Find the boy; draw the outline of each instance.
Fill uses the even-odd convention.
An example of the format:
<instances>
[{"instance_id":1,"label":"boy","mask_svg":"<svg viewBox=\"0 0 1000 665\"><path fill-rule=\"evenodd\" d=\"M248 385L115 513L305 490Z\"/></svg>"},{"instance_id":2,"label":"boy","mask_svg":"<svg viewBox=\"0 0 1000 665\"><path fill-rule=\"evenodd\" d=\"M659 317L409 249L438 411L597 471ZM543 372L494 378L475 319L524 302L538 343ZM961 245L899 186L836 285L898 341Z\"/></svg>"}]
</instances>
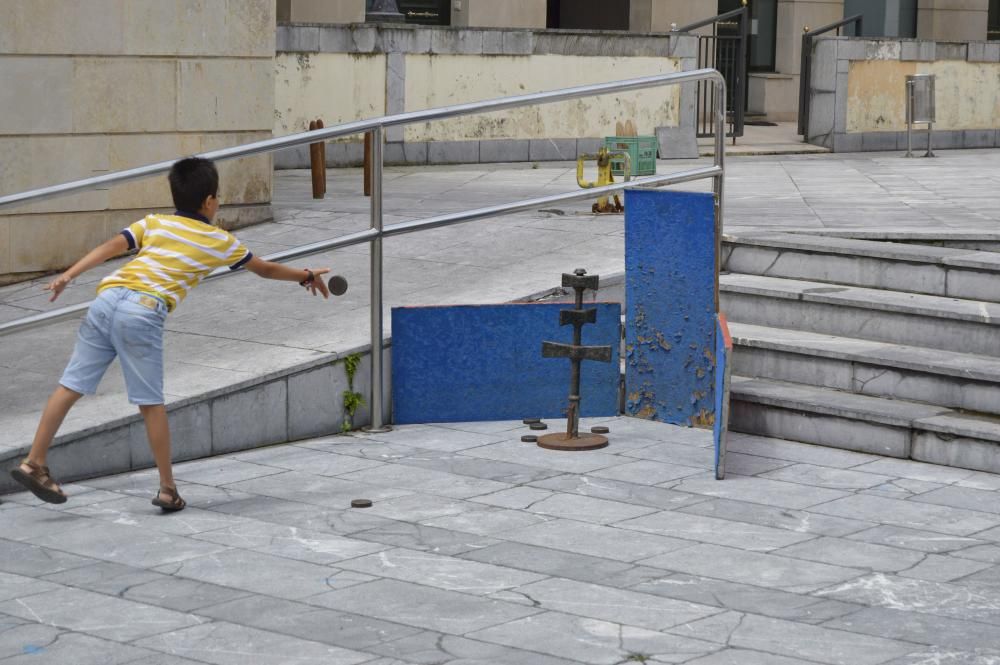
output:
<instances>
[{"instance_id":1,"label":"boy","mask_svg":"<svg viewBox=\"0 0 1000 665\"><path fill-rule=\"evenodd\" d=\"M257 258L231 234L211 224L219 208L217 170L210 160L189 157L174 163L168 177L176 212L171 215L152 214L124 229L120 234L96 248L45 287L54 302L72 280L88 270L130 250L138 250L137 257L99 283L97 295L79 329L75 349L58 386L49 399L41 417L28 457L10 474L43 501L63 504L67 497L46 466L47 451L67 412L80 397L94 393L107 367L117 355L120 360L130 402L138 406L144 419L149 442L159 474L160 487L152 503L165 511L180 511L187 504L178 494L172 474L168 420L163 397L162 333L165 317L204 276L223 265L233 270L244 267L263 278L294 281L327 299L329 292L322 277L329 269L298 269Z\"/></svg>"}]
</instances>

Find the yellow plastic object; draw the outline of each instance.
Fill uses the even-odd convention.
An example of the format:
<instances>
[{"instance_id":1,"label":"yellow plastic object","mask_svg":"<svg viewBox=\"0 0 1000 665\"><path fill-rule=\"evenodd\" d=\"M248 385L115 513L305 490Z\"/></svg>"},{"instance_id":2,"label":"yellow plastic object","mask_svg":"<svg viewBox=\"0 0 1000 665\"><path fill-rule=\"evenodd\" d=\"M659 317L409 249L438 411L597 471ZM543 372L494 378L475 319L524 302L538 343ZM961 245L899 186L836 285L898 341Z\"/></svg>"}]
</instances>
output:
<instances>
[{"instance_id":1,"label":"yellow plastic object","mask_svg":"<svg viewBox=\"0 0 1000 665\"><path fill-rule=\"evenodd\" d=\"M612 172L612 159L623 160L625 164L624 178L627 183L631 178L631 161L628 153L612 153L606 148L602 147L597 154L584 154L579 156L577 162L577 182L580 187L586 189L605 186L614 183ZM616 193L613 197L614 203L610 204L608 196L600 197L591 209L595 213L619 213L625 211L620 198ZM584 162L589 160L596 161L598 166L598 178L596 182L584 180Z\"/></svg>"}]
</instances>

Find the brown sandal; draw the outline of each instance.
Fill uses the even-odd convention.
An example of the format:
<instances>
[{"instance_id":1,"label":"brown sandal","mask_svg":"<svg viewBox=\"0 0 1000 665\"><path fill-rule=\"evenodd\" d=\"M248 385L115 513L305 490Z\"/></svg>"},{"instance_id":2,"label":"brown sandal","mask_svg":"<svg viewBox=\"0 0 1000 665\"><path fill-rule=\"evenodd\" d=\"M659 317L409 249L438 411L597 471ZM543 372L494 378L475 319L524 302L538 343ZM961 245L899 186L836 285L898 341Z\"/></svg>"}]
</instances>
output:
<instances>
[{"instance_id":1,"label":"brown sandal","mask_svg":"<svg viewBox=\"0 0 1000 665\"><path fill-rule=\"evenodd\" d=\"M186 503L178 494L176 487L161 487L159 491L152 501L152 505L160 507L165 512L175 512L185 509ZM160 498L160 494L165 494L171 497L170 501L164 501Z\"/></svg>"},{"instance_id":2,"label":"brown sandal","mask_svg":"<svg viewBox=\"0 0 1000 665\"><path fill-rule=\"evenodd\" d=\"M53 479L47 466L39 465L26 458L21 463L31 469L30 473L24 472L19 466L11 470L12 477L23 485L37 497L45 502L59 504L66 502L67 497L62 491L58 483Z\"/></svg>"}]
</instances>

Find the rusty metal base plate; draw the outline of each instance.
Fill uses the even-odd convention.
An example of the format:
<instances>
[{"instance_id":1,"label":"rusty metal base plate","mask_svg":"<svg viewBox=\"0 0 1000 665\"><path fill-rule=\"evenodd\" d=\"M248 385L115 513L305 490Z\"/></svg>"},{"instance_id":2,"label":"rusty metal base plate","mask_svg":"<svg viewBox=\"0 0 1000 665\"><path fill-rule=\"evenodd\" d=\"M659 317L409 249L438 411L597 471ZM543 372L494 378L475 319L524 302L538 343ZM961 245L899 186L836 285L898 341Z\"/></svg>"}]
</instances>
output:
<instances>
[{"instance_id":1,"label":"rusty metal base plate","mask_svg":"<svg viewBox=\"0 0 1000 665\"><path fill-rule=\"evenodd\" d=\"M539 438L537 445L543 448L555 450L580 451L593 450L602 448L608 446L608 439L603 436L592 434L581 434L576 438L569 438L568 433L563 432L546 435Z\"/></svg>"}]
</instances>

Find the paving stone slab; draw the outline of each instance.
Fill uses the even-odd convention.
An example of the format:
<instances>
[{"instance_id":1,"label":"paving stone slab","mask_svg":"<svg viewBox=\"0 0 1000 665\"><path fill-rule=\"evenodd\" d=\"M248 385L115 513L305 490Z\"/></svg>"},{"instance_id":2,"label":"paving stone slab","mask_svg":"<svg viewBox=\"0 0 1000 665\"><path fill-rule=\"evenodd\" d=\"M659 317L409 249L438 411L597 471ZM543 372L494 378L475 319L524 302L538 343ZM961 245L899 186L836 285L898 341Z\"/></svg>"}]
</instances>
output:
<instances>
[{"instance_id":1,"label":"paving stone slab","mask_svg":"<svg viewBox=\"0 0 1000 665\"><path fill-rule=\"evenodd\" d=\"M340 563L339 567L378 577L413 582L441 589L477 595L489 595L508 589L517 588L543 578L545 576L474 561L401 548L396 548Z\"/></svg>"},{"instance_id":2,"label":"paving stone slab","mask_svg":"<svg viewBox=\"0 0 1000 665\"><path fill-rule=\"evenodd\" d=\"M46 648L52 646L61 637L71 635L66 631L62 629L21 620L5 615L0 620L0 659L22 655L31 656L37 661L41 655L45 655ZM106 645L111 646L112 642Z\"/></svg>"},{"instance_id":3,"label":"paving stone slab","mask_svg":"<svg viewBox=\"0 0 1000 665\"><path fill-rule=\"evenodd\" d=\"M233 455L234 460L281 469L297 471L323 476L335 476L380 465L378 461L364 459L349 455L335 453L331 451L310 450L295 446L277 446L259 450L255 450Z\"/></svg>"},{"instance_id":4,"label":"paving stone slab","mask_svg":"<svg viewBox=\"0 0 1000 665\"><path fill-rule=\"evenodd\" d=\"M147 636L201 624L203 620L195 616L79 589L64 588L24 598L0 603L0 611L36 622L121 642L131 641Z\"/></svg>"},{"instance_id":5,"label":"paving stone slab","mask_svg":"<svg viewBox=\"0 0 1000 665\"><path fill-rule=\"evenodd\" d=\"M141 640L135 644L157 651L218 665L244 665L248 662L279 665L352 665L371 659L369 654L252 628L219 622L162 634Z\"/></svg>"},{"instance_id":6,"label":"paving stone slab","mask_svg":"<svg viewBox=\"0 0 1000 665\"><path fill-rule=\"evenodd\" d=\"M832 665L874 665L908 653L913 650L913 644L892 640L847 633L825 627L803 625L798 623L747 614L727 639L730 646L773 653L786 656L802 658Z\"/></svg>"},{"instance_id":7,"label":"paving stone slab","mask_svg":"<svg viewBox=\"0 0 1000 665\"><path fill-rule=\"evenodd\" d=\"M505 531L548 521L550 518L523 511L492 507L479 510L472 510L454 515L430 519L423 522L424 525L481 535L498 535Z\"/></svg>"},{"instance_id":8,"label":"paving stone slab","mask_svg":"<svg viewBox=\"0 0 1000 665\"><path fill-rule=\"evenodd\" d=\"M969 650L985 649L992 650L1000 649L1000 639L993 627L977 622L954 619L895 608L879 608L864 609L852 614L832 620L823 625L830 628L898 640L916 645L924 645L942 649Z\"/></svg>"},{"instance_id":9,"label":"paving stone slab","mask_svg":"<svg viewBox=\"0 0 1000 665\"><path fill-rule=\"evenodd\" d=\"M743 649L733 649L729 648L706 657L690 661L690 665L809 665L807 661L789 658L768 653Z\"/></svg>"},{"instance_id":10,"label":"paving stone slab","mask_svg":"<svg viewBox=\"0 0 1000 665\"><path fill-rule=\"evenodd\" d=\"M558 475L557 471L526 465L473 458L460 454L443 451L427 451L429 452L401 458L397 461L401 465L412 466L462 476L467 476L514 485L536 481Z\"/></svg>"},{"instance_id":11,"label":"paving stone slab","mask_svg":"<svg viewBox=\"0 0 1000 665\"><path fill-rule=\"evenodd\" d=\"M442 663L468 665L565 665L577 665L574 661L548 656L537 652L499 645L431 631L423 631L416 635L371 647L369 651L388 655L388 659L373 661L372 665L436 665Z\"/></svg>"},{"instance_id":12,"label":"paving stone slab","mask_svg":"<svg viewBox=\"0 0 1000 665\"><path fill-rule=\"evenodd\" d=\"M909 549L930 553L943 553L952 552L983 544L985 541L978 538L951 535L930 531L924 531L896 526L880 525L846 536L851 539Z\"/></svg>"},{"instance_id":13,"label":"paving stone slab","mask_svg":"<svg viewBox=\"0 0 1000 665\"><path fill-rule=\"evenodd\" d=\"M81 567L96 563L95 559L81 556L28 543L18 543L0 538L0 571L26 576L35 577Z\"/></svg>"},{"instance_id":14,"label":"paving stone slab","mask_svg":"<svg viewBox=\"0 0 1000 665\"><path fill-rule=\"evenodd\" d=\"M939 648L933 648L921 649L901 658L891 661L885 665L993 665L1000 662L1000 651L989 649L972 650Z\"/></svg>"},{"instance_id":15,"label":"paving stone slab","mask_svg":"<svg viewBox=\"0 0 1000 665\"><path fill-rule=\"evenodd\" d=\"M115 563L100 561L84 566L46 575L40 579L58 584L121 597L132 587L167 578L166 575L145 569Z\"/></svg>"},{"instance_id":16,"label":"paving stone slab","mask_svg":"<svg viewBox=\"0 0 1000 665\"><path fill-rule=\"evenodd\" d=\"M320 606L454 635L462 635L487 627L505 623L537 613L539 610L501 601L394 580L377 580L370 583L317 595L307 599L308 603Z\"/></svg>"},{"instance_id":17,"label":"paving stone slab","mask_svg":"<svg viewBox=\"0 0 1000 665\"><path fill-rule=\"evenodd\" d=\"M320 564L328 564L380 551L383 547L337 535L290 526L248 520L244 522L237 522L231 526L196 535L196 539L230 547L251 550L297 560Z\"/></svg>"},{"instance_id":18,"label":"paving stone slab","mask_svg":"<svg viewBox=\"0 0 1000 665\"><path fill-rule=\"evenodd\" d=\"M856 495L838 499L812 508L810 512L860 519L919 530L930 530L952 535L965 536L996 526L1000 521L997 517L989 514L953 508L880 497Z\"/></svg>"},{"instance_id":19,"label":"paving stone slab","mask_svg":"<svg viewBox=\"0 0 1000 665\"><path fill-rule=\"evenodd\" d=\"M808 560L883 572L895 572L912 567L920 562L925 558L922 554L897 548L840 538L822 537L807 542L789 546L777 551L780 555Z\"/></svg>"},{"instance_id":20,"label":"paving stone slab","mask_svg":"<svg viewBox=\"0 0 1000 665\"><path fill-rule=\"evenodd\" d=\"M943 582L957 581L984 570L991 568L993 564L964 559L956 557L930 554L918 564L899 573L900 576L930 581Z\"/></svg>"},{"instance_id":21,"label":"paving stone slab","mask_svg":"<svg viewBox=\"0 0 1000 665\"><path fill-rule=\"evenodd\" d=\"M200 609L197 614L238 625L242 625L351 649L367 650L376 645L419 634L420 629L373 618L261 595L253 595Z\"/></svg>"},{"instance_id":22,"label":"paving stone slab","mask_svg":"<svg viewBox=\"0 0 1000 665\"><path fill-rule=\"evenodd\" d=\"M547 579L520 586L514 590L495 593L494 597L510 599L520 596L534 607L653 630L662 630L719 613L718 608L629 590L616 589L606 586L569 580Z\"/></svg>"},{"instance_id":23,"label":"paving stone slab","mask_svg":"<svg viewBox=\"0 0 1000 665\"><path fill-rule=\"evenodd\" d=\"M1000 591L986 587L976 588L915 579L910 579L877 573L836 585L818 592L821 596L872 606L938 615L949 618L995 625L1000 625Z\"/></svg>"},{"instance_id":24,"label":"paving stone slab","mask_svg":"<svg viewBox=\"0 0 1000 665\"><path fill-rule=\"evenodd\" d=\"M659 662L678 663L718 650L718 645L706 642L599 620L572 616L554 612L541 614L472 633L468 637L516 647L525 643L537 644L540 651L554 656L567 658L576 662L609 665L636 660L635 656L644 656Z\"/></svg>"},{"instance_id":25,"label":"paving stone slab","mask_svg":"<svg viewBox=\"0 0 1000 665\"><path fill-rule=\"evenodd\" d=\"M740 612L748 612L808 624L819 624L828 620L858 611L862 607L854 604L820 598L757 586L682 574L673 574L653 580L642 582L631 588L644 593L659 595Z\"/></svg>"},{"instance_id":26,"label":"paving stone slab","mask_svg":"<svg viewBox=\"0 0 1000 665\"><path fill-rule=\"evenodd\" d=\"M560 519L541 524L506 532L504 538L512 541L627 562L634 562L655 555L691 547L694 542L631 530Z\"/></svg>"},{"instance_id":27,"label":"paving stone slab","mask_svg":"<svg viewBox=\"0 0 1000 665\"><path fill-rule=\"evenodd\" d=\"M1000 502L996 491L984 490L966 487L958 487L950 486L923 493L913 499L918 502L952 507L1000 515Z\"/></svg>"},{"instance_id":28,"label":"paving stone slab","mask_svg":"<svg viewBox=\"0 0 1000 665\"><path fill-rule=\"evenodd\" d=\"M93 504L67 510L67 513L93 519L86 522L91 528L104 522L147 529L151 531L186 536L248 522L240 517L222 515L193 506L184 510L183 514L165 516L159 508L151 505L150 499L131 496L122 496L117 500Z\"/></svg>"},{"instance_id":29,"label":"paving stone slab","mask_svg":"<svg viewBox=\"0 0 1000 665\"><path fill-rule=\"evenodd\" d=\"M875 526L870 522L820 515L805 511L746 503L725 499L715 499L680 508L676 512L715 517L734 522L742 522L792 531L797 533L833 536L844 536Z\"/></svg>"},{"instance_id":30,"label":"paving stone slab","mask_svg":"<svg viewBox=\"0 0 1000 665\"><path fill-rule=\"evenodd\" d=\"M22 644L20 654L5 659L3 663L14 665L33 665L41 662L68 663L75 665L122 665L126 663L140 662L154 664L159 655L155 652L90 636L68 632L61 632L49 641ZM164 663L163 665L184 665L182 664Z\"/></svg>"},{"instance_id":31,"label":"paving stone slab","mask_svg":"<svg viewBox=\"0 0 1000 665\"><path fill-rule=\"evenodd\" d=\"M299 599L322 592L327 589L327 580L339 572L335 568L249 551L235 549L159 566L156 570L170 575L288 599Z\"/></svg>"},{"instance_id":32,"label":"paving stone slab","mask_svg":"<svg viewBox=\"0 0 1000 665\"><path fill-rule=\"evenodd\" d=\"M466 498L490 493L509 488L509 484L478 478L459 476L434 470L398 464L385 464L378 467L344 474L343 479L351 482L378 487L385 487L453 498Z\"/></svg>"},{"instance_id":33,"label":"paving stone slab","mask_svg":"<svg viewBox=\"0 0 1000 665\"><path fill-rule=\"evenodd\" d=\"M764 554L705 544L700 545L642 560L643 564L673 571L797 593L806 593L828 587L832 584L859 577L865 571L846 567L805 561L784 557L774 554Z\"/></svg>"},{"instance_id":34,"label":"paving stone slab","mask_svg":"<svg viewBox=\"0 0 1000 665\"><path fill-rule=\"evenodd\" d=\"M419 551L429 551L446 555L456 555L472 550L484 548L502 542L494 538L463 531L453 530L402 521L392 520L382 526L355 533L352 537L362 540Z\"/></svg>"},{"instance_id":35,"label":"paving stone slab","mask_svg":"<svg viewBox=\"0 0 1000 665\"><path fill-rule=\"evenodd\" d=\"M808 444L751 435L731 433L727 450L796 462L800 462L836 468L849 468L883 459L879 456L851 451L846 451Z\"/></svg>"},{"instance_id":36,"label":"paving stone slab","mask_svg":"<svg viewBox=\"0 0 1000 665\"><path fill-rule=\"evenodd\" d=\"M325 508L309 504L266 496L251 496L253 497L212 506L212 511L241 516L255 520L316 531L345 535L397 522L375 515L368 511L349 508L341 509Z\"/></svg>"},{"instance_id":37,"label":"paving stone slab","mask_svg":"<svg viewBox=\"0 0 1000 665\"><path fill-rule=\"evenodd\" d=\"M653 487L635 483L590 475L565 474L542 481L532 483L532 488L517 488L520 490L540 492L536 487L584 496L668 510L677 509L708 500L707 497L685 493L659 487ZM536 495L532 503L545 498L541 495ZM485 500L481 497L475 500ZM526 494L529 498L534 495Z\"/></svg>"},{"instance_id":38,"label":"paving stone slab","mask_svg":"<svg viewBox=\"0 0 1000 665\"><path fill-rule=\"evenodd\" d=\"M617 523L616 527L726 546L758 552L765 552L778 549L794 543L810 540L815 536L738 521L731 521L702 515L671 511L661 511L653 514Z\"/></svg>"},{"instance_id":39,"label":"paving stone slab","mask_svg":"<svg viewBox=\"0 0 1000 665\"><path fill-rule=\"evenodd\" d=\"M842 491L767 479L735 476L722 483L712 478L702 478L686 479L671 487L677 491L699 494L712 497L729 499L793 509L803 509L846 497L847 493Z\"/></svg>"},{"instance_id":40,"label":"paving stone slab","mask_svg":"<svg viewBox=\"0 0 1000 665\"><path fill-rule=\"evenodd\" d=\"M458 555L462 558L561 578L594 583L610 587L623 588L646 581L665 577L665 572L659 569L575 553L511 542L502 542L487 547L474 549Z\"/></svg>"}]
</instances>

